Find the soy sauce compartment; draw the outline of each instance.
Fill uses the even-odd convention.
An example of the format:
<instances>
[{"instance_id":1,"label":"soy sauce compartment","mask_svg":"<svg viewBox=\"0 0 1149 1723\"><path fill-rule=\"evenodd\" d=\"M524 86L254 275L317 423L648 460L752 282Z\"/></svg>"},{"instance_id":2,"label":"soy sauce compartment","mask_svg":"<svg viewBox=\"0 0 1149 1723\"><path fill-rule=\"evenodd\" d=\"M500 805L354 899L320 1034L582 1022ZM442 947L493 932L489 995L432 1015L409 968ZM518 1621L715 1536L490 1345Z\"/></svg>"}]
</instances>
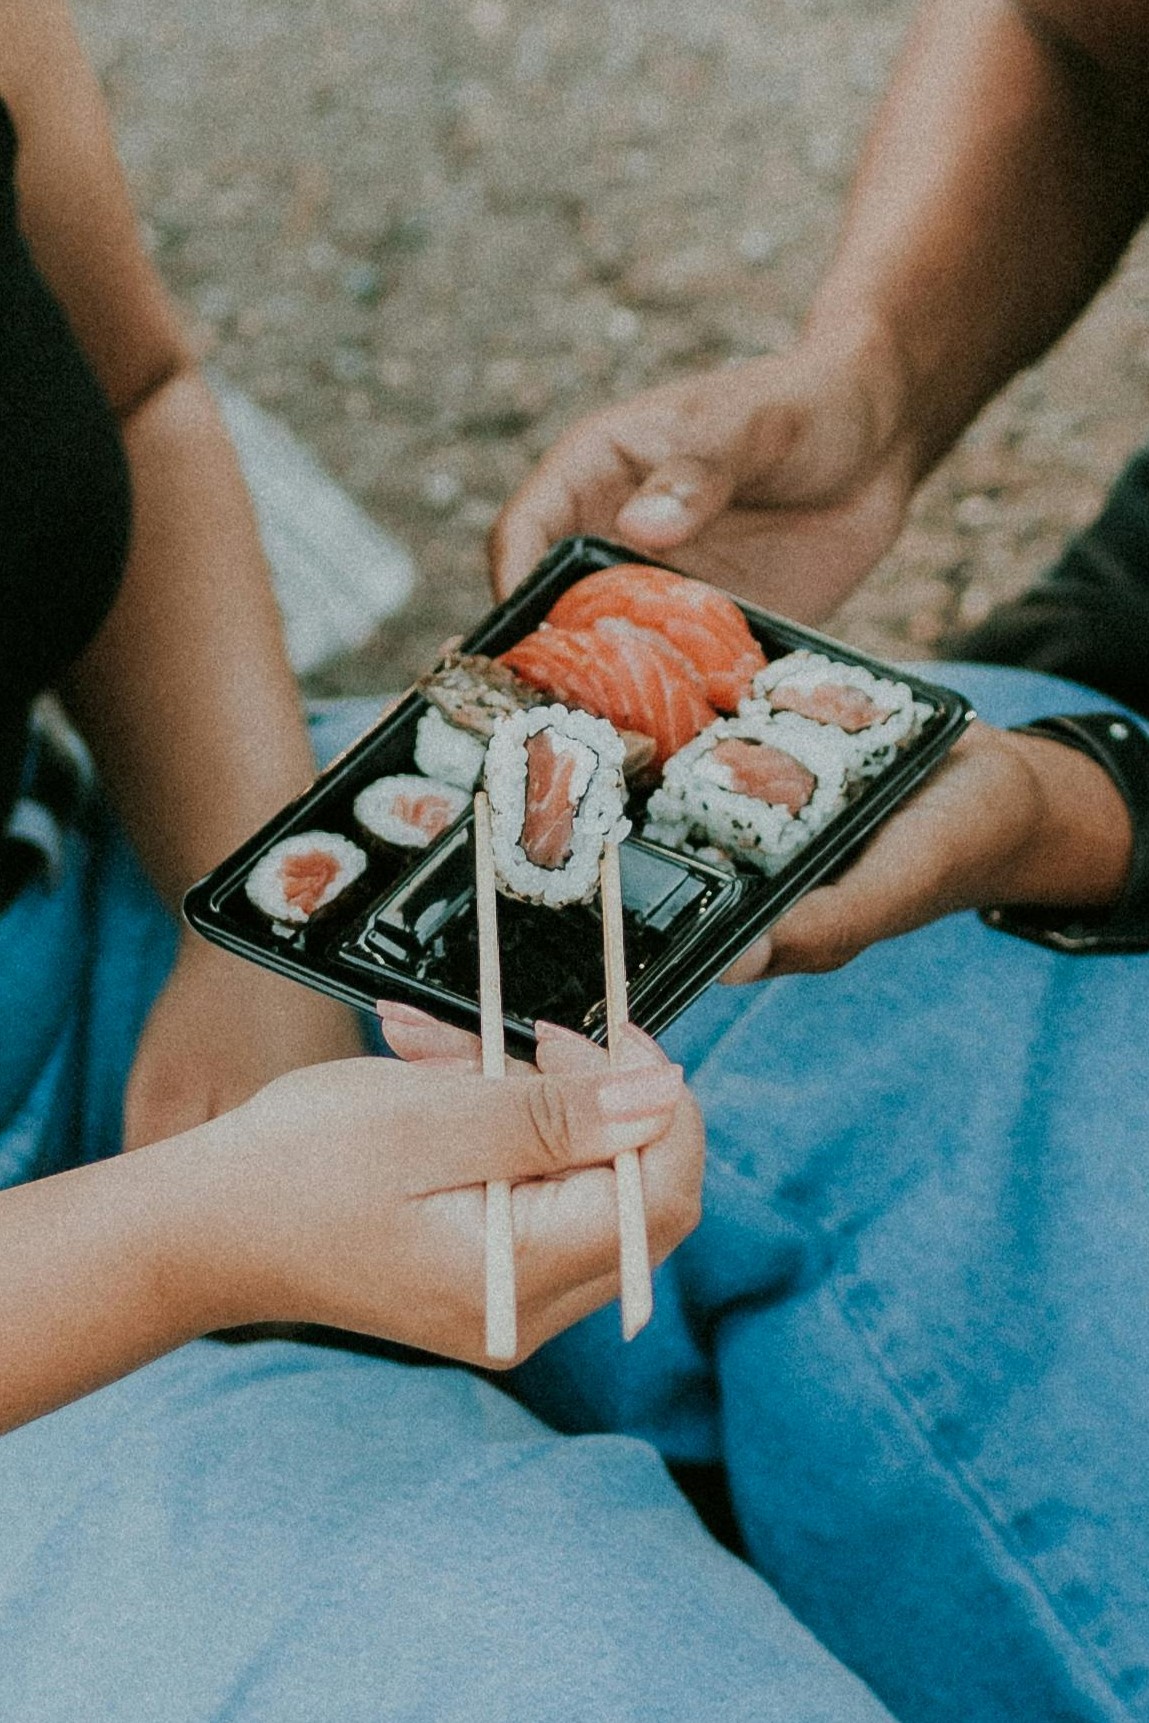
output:
<instances>
[{"instance_id":1,"label":"soy sauce compartment","mask_svg":"<svg viewBox=\"0 0 1149 1723\"><path fill-rule=\"evenodd\" d=\"M478 1014L478 941L474 886L473 823L469 818L438 844L331 954L334 959L371 972L381 992L392 977ZM528 1038L538 1017L596 1036L604 1030L603 932L598 902L546 911L499 894L498 913L504 1016ZM742 892L742 881L635 839L626 841L620 851L624 937L632 1009L639 1009L665 968L707 924L707 917L729 910Z\"/></svg>"}]
</instances>

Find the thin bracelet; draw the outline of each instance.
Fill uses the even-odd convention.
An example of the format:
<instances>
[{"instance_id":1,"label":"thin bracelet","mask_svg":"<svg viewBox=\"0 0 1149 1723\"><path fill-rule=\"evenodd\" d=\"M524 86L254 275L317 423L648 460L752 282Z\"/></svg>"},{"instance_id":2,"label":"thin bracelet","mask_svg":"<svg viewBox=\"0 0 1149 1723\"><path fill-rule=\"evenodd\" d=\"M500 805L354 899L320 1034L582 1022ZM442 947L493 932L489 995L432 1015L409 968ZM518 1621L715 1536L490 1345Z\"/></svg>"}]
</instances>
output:
<instances>
[{"instance_id":1,"label":"thin bracelet","mask_svg":"<svg viewBox=\"0 0 1149 1723\"><path fill-rule=\"evenodd\" d=\"M1106 771L1128 807L1133 827L1133 854L1127 883L1117 905L1103 910L1052 910L1047 906L1017 906L984 910L981 917L990 927L1071 955L1123 954L1149 951L1149 740L1141 727L1123 713L1110 712L1072 716L1053 716L1015 727L1017 733L1043 736L1070 746L1092 758Z\"/></svg>"}]
</instances>

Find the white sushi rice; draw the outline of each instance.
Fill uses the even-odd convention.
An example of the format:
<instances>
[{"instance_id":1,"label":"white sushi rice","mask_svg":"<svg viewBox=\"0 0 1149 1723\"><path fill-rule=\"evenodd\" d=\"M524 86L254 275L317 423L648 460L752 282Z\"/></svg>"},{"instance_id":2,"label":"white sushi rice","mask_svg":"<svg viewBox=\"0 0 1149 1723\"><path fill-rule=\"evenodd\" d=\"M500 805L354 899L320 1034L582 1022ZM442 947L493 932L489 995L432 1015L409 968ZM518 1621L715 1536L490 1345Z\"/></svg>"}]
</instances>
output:
<instances>
[{"instance_id":1,"label":"white sushi rice","mask_svg":"<svg viewBox=\"0 0 1149 1723\"><path fill-rule=\"evenodd\" d=\"M419 719L414 748L414 764L428 776L468 791L475 787L481 777L487 746L487 740L473 732L450 723L434 705Z\"/></svg>"},{"instance_id":2,"label":"white sushi rice","mask_svg":"<svg viewBox=\"0 0 1149 1723\"><path fill-rule=\"evenodd\" d=\"M802 649L776 659L755 675L750 696L739 704L740 717L774 713L773 694L783 687L806 694L825 684L852 688L867 696L888 717L851 734L832 724L824 724L783 708L776 710L779 720L789 717L830 731L843 738L847 775L855 783L875 776L891 763L900 747L917 735L933 709L915 698L911 689L903 682L874 676L866 667L834 661L826 655Z\"/></svg>"},{"instance_id":3,"label":"white sushi rice","mask_svg":"<svg viewBox=\"0 0 1149 1723\"><path fill-rule=\"evenodd\" d=\"M621 738L609 721L555 704L518 712L497 721L485 762L485 783L491 806L494 862L500 886L512 896L552 907L591 900L597 890L599 863L606 842L622 843L632 826L623 813L625 790L622 771L625 749ZM560 868L541 867L529 860L520 842L526 813L529 738L544 729L550 730L555 751L575 757L570 792L575 809L570 857Z\"/></svg>"},{"instance_id":4,"label":"white sushi rice","mask_svg":"<svg viewBox=\"0 0 1149 1723\"><path fill-rule=\"evenodd\" d=\"M424 848L460 815L470 802L470 792L453 784L416 774L398 774L379 778L367 786L357 795L353 804L354 817L365 829L386 842L405 848ZM409 797L418 800L431 795L441 798L447 805L446 818L437 831L431 831L403 817L401 810L404 799Z\"/></svg>"},{"instance_id":5,"label":"white sushi rice","mask_svg":"<svg viewBox=\"0 0 1149 1723\"><path fill-rule=\"evenodd\" d=\"M666 763L661 786L651 795L643 837L671 848L693 848L695 844L714 845L733 858L754 865L769 875L777 872L847 803L844 733L802 718L787 722L758 710L713 722ZM764 744L789 754L816 777L810 801L794 815L787 806L735 791L729 766L713 756L717 744L728 739Z\"/></svg>"},{"instance_id":6,"label":"white sushi rice","mask_svg":"<svg viewBox=\"0 0 1149 1723\"><path fill-rule=\"evenodd\" d=\"M245 883L245 892L252 903L275 922L299 926L327 905L363 872L367 864L367 857L363 850L340 834L316 830L295 834L274 845L254 866ZM307 855L320 850L335 861L338 871L321 894L314 908L310 913L288 899L285 892L282 871L284 863L293 857Z\"/></svg>"}]
</instances>

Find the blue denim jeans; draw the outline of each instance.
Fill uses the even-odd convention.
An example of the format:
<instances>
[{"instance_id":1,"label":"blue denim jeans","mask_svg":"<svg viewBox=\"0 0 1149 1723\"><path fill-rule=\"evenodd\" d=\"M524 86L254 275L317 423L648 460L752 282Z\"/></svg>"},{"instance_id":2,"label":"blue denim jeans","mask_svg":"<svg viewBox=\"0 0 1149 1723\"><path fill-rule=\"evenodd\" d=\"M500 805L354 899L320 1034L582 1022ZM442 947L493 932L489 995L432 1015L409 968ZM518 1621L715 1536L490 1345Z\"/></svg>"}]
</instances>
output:
<instances>
[{"instance_id":1,"label":"blue denim jeans","mask_svg":"<svg viewBox=\"0 0 1149 1723\"><path fill-rule=\"evenodd\" d=\"M703 1226L659 1273L652 1326L625 1349L610 1309L552 1343L510 1384L523 1406L469 1375L272 1343L233 1350L203 1341L0 1442L0 1713L27 1719L451 1719L880 1719L875 1693L903 1723L1075 1723L1149 1717L1149 1272L1147 960L1064 958L998 935L964 915L873 950L841 973L710 992L667 1035L707 1114L710 1154ZM99 937L70 951L72 1005L25 1006L8 1059L27 1092L0 1138L8 1179L114 1150L123 1075L172 938L119 845L104 834L93 847L83 899ZM655 1455L725 1464L756 1574L711 1543L670 1486ZM946 673L996 722L1101 705L1084 691L1028 674L946 667Z\"/></svg>"},{"instance_id":2,"label":"blue denim jeans","mask_svg":"<svg viewBox=\"0 0 1149 1723\"><path fill-rule=\"evenodd\" d=\"M881 1704L800 1625L763 1580L708 1537L649 1444L622 1434L561 1435L472 1373L274 1340L235 1347L204 1339L0 1440L0 1718L9 1723L572 1723L889 1723ZM96 808L83 831L72 831L59 879L32 886L0 920L0 1181L9 1184L117 1151L124 1083L139 1030L171 962L176 931L107 818ZM378 709L367 705L331 712L315 731L320 757L336 752Z\"/></svg>"}]
</instances>

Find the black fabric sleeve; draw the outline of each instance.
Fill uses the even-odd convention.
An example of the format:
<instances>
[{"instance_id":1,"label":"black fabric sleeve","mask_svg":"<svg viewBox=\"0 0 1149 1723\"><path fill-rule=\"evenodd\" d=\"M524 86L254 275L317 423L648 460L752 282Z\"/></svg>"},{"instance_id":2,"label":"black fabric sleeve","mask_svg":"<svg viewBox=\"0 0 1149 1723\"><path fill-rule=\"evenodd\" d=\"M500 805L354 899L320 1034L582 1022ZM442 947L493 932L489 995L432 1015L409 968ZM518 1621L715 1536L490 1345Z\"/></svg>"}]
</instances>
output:
<instances>
[{"instance_id":1,"label":"black fabric sleeve","mask_svg":"<svg viewBox=\"0 0 1149 1723\"><path fill-rule=\"evenodd\" d=\"M1071 955L1121 954L1149 951L1149 739L1139 725L1124 714L1112 712L1074 716L1054 716L1016 727L1018 733L1044 736L1074 748L1097 761L1109 775L1129 808L1133 827L1133 851L1129 879L1117 905L1101 911L1052 909L1048 906L993 908L982 912L982 919L991 927Z\"/></svg>"}]
</instances>

